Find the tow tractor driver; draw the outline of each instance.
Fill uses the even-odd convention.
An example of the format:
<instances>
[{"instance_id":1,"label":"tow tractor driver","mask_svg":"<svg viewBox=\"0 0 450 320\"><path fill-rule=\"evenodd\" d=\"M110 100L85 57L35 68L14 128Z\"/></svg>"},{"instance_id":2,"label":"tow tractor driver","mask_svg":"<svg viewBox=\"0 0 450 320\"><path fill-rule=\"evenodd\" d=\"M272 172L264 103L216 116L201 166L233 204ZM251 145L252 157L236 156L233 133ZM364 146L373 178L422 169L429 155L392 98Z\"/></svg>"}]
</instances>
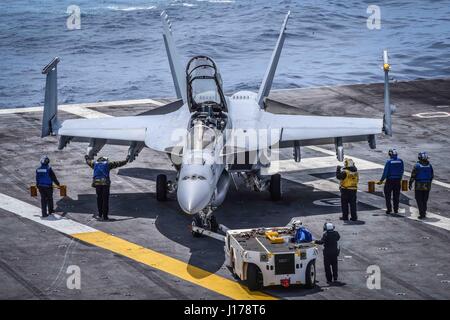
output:
<instances>
[{"instance_id":1,"label":"tow tractor driver","mask_svg":"<svg viewBox=\"0 0 450 320\"><path fill-rule=\"evenodd\" d=\"M292 240L292 242L299 243L305 243L313 241L313 239L312 235L308 229L304 227L300 221L295 221L294 223L295 235Z\"/></svg>"},{"instance_id":2,"label":"tow tractor driver","mask_svg":"<svg viewBox=\"0 0 450 320\"><path fill-rule=\"evenodd\" d=\"M386 204L386 214L392 214L392 207L391 198L392 198L394 214L398 214L401 185L401 181L403 176L404 170L404 165L403 160L399 158L396 149L390 149L388 153L390 159L386 162L382 176L378 184L382 184L385 179L386 181L384 188L384 192Z\"/></svg>"}]
</instances>

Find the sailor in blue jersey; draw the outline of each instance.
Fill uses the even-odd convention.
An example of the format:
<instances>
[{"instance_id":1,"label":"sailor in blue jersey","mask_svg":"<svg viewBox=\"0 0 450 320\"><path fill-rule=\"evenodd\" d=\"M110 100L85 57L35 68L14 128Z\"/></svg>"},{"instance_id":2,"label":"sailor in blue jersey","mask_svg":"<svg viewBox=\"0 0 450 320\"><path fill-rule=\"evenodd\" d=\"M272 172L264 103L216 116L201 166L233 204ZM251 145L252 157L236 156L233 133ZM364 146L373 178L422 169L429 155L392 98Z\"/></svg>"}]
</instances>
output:
<instances>
[{"instance_id":1,"label":"sailor in blue jersey","mask_svg":"<svg viewBox=\"0 0 450 320\"><path fill-rule=\"evenodd\" d=\"M432 181L434 177L434 171L432 166L428 158L428 154L425 152L420 152L418 155L418 162L414 165L409 182L409 189L411 190L414 183L415 194L415 198L418 206L419 212L419 219L423 219L426 217L427 205L431 188Z\"/></svg>"},{"instance_id":2,"label":"sailor in blue jersey","mask_svg":"<svg viewBox=\"0 0 450 320\"><path fill-rule=\"evenodd\" d=\"M394 213L398 213L399 206L399 202L401 186L401 182L404 172L404 165L403 160L399 158L396 149L390 149L388 153L390 159L386 163L384 169L383 174L378 184L382 184L385 179L386 181L384 191L385 198L386 204L386 214L392 213L392 207L391 198L392 200Z\"/></svg>"},{"instance_id":3,"label":"sailor in blue jersey","mask_svg":"<svg viewBox=\"0 0 450 320\"><path fill-rule=\"evenodd\" d=\"M121 167L128 163L130 158L128 155L125 161L119 161L111 162L105 157L100 157L95 161L91 159L86 154L85 158L86 162L93 170L93 179L92 186L96 188L97 200L98 214L98 218L105 221L109 220L108 216L109 212L109 206L110 184L111 184L110 177L110 170ZM96 217L95 213L93 217Z\"/></svg>"},{"instance_id":4,"label":"sailor in blue jersey","mask_svg":"<svg viewBox=\"0 0 450 320\"><path fill-rule=\"evenodd\" d=\"M39 190L41 197L41 203L42 217L46 217L54 212L53 195L53 183L59 186L60 184L54 172L49 164L50 160L48 156L42 156L40 160L40 166L36 170L36 184Z\"/></svg>"}]
</instances>

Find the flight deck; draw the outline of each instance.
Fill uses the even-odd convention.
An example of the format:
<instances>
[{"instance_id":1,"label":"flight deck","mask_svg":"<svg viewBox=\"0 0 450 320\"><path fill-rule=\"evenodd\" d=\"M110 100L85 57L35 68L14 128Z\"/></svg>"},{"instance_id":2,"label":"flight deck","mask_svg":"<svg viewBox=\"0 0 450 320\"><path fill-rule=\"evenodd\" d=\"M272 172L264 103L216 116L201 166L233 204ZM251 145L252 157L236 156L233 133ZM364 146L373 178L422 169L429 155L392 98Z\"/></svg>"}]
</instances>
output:
<instances>
[{"instance_id":1,"label":"flight deck","mask_svg":"<svg viewBox=\"0 0 450 320\"><path fill-rule=\"evenodd\" d=\"M0 171L0 299L352 299L450 299L450 167L447 162L450 157L450 78L391 83L391 103L398 107L393 117L393 137L377 135L377 148L372 150L363 142L345 144L345 155L352 158L360 173L358 200L358 221L345 223L338 219L341 214L338 184L335 173L337 163L334 146L310 146L301 148L302 162L294 162L291 148L282 151L279 165L282 177L282 201L272 202L268 192L254 192L232 185L223 205L215 212L218 221L229 228L236 229L286 225L293 217L299 217L316 239L321 237L323 222L331 221L341 235L341 254L339 258L339 285L327 285L320 252L317 264L317 287L311 290L295 286L289 288L269 287L257 292L251 292L226 269L222 242L205 237L193 238L190 231L191 217L181 211L174 194L169 194L167 202L157 202L155 192L156 176L162 173L173 179L176 174L165 155L145 148L135 161L111 173L110 222L98 221L91 216L96 212L96 190L91 187L92 171L84 162L87 144L71 143L63 151L57 151L57 137L41 138L42 108L0 109L0 147L2 151ZM268 102L268 111L275 113L314 115L383 117L383 83L271 91L269 97L282 103ZM367 182L380 179L389 148L396 148L400 157L404 160L407 179L420 151L428 151L435 173L426 220L419 220L413 191L402 192L399 214L386 216L382 187L378 186L375 193L367 193ZM158 107L175 99L148 99L132 101L105 102L60 106L59 119L90 118L158 114ZM67 198L54 194L56 210L61 216L40 219L39 199L30 197L29 187L34 183L35 170L43 154L48 154L55 173L62 184L67 185ZM127 146L108 146L100 152L111 160L123 160L127 155ZM381 289L368 289L369 266L378 266L381 273ZM80 288L69 288L68 278L77 267L80 271Z\"/></svg>"}]
</instances>

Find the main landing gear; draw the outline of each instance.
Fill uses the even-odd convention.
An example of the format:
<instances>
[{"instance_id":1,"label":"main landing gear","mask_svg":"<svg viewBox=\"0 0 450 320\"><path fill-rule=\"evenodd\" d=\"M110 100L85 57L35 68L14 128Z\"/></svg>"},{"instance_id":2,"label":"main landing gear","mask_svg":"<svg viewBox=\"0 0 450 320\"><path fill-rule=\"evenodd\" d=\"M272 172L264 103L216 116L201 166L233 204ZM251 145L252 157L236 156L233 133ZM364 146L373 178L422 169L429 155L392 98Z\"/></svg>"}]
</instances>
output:
<instances>
[{"instance_id":1,"label":"main landing gear","mask_svg":"<svg viewBox=\"0 0 450 320\"><path fill-rule=\"evenodd\" d=\"M275 174L271 176L269 189L271 197L271 198L273 201L277 201L281 199L281 178L280 174Z\"/></svg>"},{"instance_id":2,"label":"main landing gear","mask_svg":"<svg viewBox=\"0 0 450 320\"><path fill-rule=\"evenodd\" d=\"M172 193L176 191L177 187L177 183L175 182L169 181L167 180L167 176L163 174L161 174L157 176L156 183L156 196L157 200L161 202L167 200L167 192Z\"/></svg>"}]
</instances>

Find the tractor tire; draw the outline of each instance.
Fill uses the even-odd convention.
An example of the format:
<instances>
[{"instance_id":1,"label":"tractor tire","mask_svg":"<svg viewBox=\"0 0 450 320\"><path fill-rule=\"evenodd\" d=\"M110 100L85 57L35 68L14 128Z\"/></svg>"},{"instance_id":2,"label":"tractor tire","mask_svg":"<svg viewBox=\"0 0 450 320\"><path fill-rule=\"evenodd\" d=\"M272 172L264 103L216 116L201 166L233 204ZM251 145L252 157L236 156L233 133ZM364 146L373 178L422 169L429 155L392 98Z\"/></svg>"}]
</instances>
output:
<instances>
[{"instance_id":1,"label":"tractor tire","mask_svg":"<svg viewBox=\"0 0 450 320\"><path fill-rule=\"evenodd\" d=\"M247 286L250 291L254 291L259 290L262 288L263 283L262 274L258 267L257 266L253 264L249 264L247 268Z\"/></svg>"},{"instance_id":2,"label":"tractor tire","mask_svg":"<svg viewBox=\"0 0 450 320\"><path fill-rule=\"evenodd\" d=\"M306 269L305 278L305 287L308 289L312 289L315 287L316 279L316 273L315 260L313 260L309 262Z\"/></svg>"}]
</instances>

